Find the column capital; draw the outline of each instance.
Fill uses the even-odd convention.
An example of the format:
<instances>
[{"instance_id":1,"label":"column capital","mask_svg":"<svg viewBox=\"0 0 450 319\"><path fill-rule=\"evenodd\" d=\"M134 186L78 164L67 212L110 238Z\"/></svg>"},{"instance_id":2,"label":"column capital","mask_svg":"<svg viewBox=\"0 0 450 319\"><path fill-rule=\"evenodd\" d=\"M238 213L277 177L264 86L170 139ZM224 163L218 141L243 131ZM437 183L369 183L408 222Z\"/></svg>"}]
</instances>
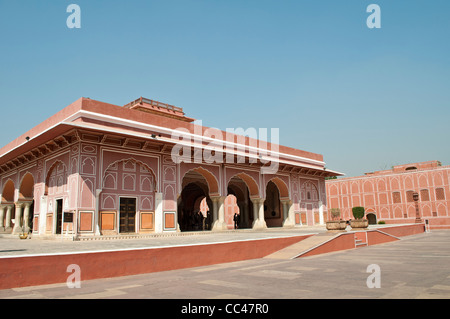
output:
<instances>
[{"instance_id":1,"label":"column capital","mask_svg":"<svg viewBox=\"0 0 450 319\"><path fill-rule=\"evenodd\" d=\"M226 196L216 195L212 195L214 196L209 196L212 201L214 202L225 201Z\"/></svg>"},{"instance_id":2,"label":"column capital","mask_svg":"<svg viewBox=\"0 0 450 319\"><path fill-rule=\"evenodd\" d=\"M30 208L32 203L30 202L23 202L23 206L26 208Z\"/></svg>"},{"instance_id":3,"label":"column capital","mask_svg":"<svg viewBox=\"0 0 450 319\"><path fill-rule=\"evenodd\" d=\"M265 199L261 198L251 198L249 199L253 202L251 203L258 204L264 203Z\"/></svg>"}]
</instances>

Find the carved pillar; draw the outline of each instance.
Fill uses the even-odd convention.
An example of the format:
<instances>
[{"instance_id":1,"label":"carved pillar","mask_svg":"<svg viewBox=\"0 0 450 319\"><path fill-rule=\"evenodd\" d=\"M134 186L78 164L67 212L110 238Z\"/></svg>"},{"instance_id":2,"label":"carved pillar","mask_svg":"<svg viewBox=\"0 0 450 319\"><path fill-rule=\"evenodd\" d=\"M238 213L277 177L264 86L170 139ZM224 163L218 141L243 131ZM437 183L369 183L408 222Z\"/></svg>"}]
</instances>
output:
<instances>
[{"instance_id":1,"label":"carved pillar","mask_svg":"<svg viewBox=\"0 0 450 319\"><path fill-rule=\"evenodd\" d=\"M264 199L258 198L254 199L251 199L253 204L254 215L254 219L252 227L254 229L263 229L267 228L267 227L264 216Z\"/></svg>"},{"instance_id":2,"label":"carved pillar","mask_svg":"<svg viewBox=\"0 0 450 319\"><path fill-rule=\"evenodd\" d=\"M292 201L290 200L282 200L281 203L282 203L283 211L283 223L282 221L283 227L291 227L295 226L295 220L294 216L290 216L292 215L291 213Z\"/></svg>"},{"instance_id":3,"label":"carved pillar","mask_svg":"<svg viewBox=\"0 0 450 319\"><path fill-rule=\"evenodd\" d=\"M6 214L5 227L5 231L10 231L11 229L11 215L13 206L12 205L8 205L6 208Z\"/></svg>"},{"instance_id":4,"label":"carved pillar","mask_svg":"<svg viewBox=\"0 0 450 319\"><path fill-rule=\"evenodd\" d=\"M5 230L4 226L4 222L5 212L6 206L0 206L0 232L4 231Z\"/></svg>"},{"instance_id":5,"label":"carved pillar","mask_svg":"<svg viewBox=\"0 0 450 319\"><path fill-rule=\"evenodd\" d=\"M217 196L213 197L210 198L213 202L213 223L212 230L216 231L221 230L225 230L228 228L227 227L225 223L224 213L225 215L224 208L224 202L226 197L222 196Z\"/></svg>"},{"instance_id":6,"label":"carved pillar","mask_svg":"<svg viewBox=\"0 0 450 319\"><path fill-rule=\"evenodd\" d=\"M27 233L30 231L29 219L30 215L30 209L31 203L24 203L24 215L23 219L24 223L23 224L24 228L24 232Z\"/></svg>"},{"instance_id":7,"label":"carved pillar","mask_svg":"<svg viewBox=\"0 0 450 319\"><path fill-rule=\"evenodd\" d=\"M16 207L15 216L15 224L13 230L13 234L18 234L22 232L22 203L15 203L15 209Z\"/></svg>"}]
</instances>

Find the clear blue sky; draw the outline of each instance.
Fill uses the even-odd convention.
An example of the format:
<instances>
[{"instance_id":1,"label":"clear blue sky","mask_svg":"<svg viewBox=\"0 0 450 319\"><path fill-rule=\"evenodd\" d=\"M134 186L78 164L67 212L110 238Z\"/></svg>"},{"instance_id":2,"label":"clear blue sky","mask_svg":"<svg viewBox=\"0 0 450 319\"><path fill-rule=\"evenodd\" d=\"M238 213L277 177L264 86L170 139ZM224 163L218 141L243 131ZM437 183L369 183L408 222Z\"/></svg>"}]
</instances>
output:
<instances>
[{"instance_id":1,"label":"clear blue sky","mask_svg":"<svg viewBox=\"0 0 450 319\"><path fill-rule=\"evenodd\" d=\"M349 177L399 164L419 161L438 160L450 165L449 135L450 131L450 0L408 1L318 0L314 1L218 0L143 1L57 0L0 0L0 104L2 120L0 144L4 145L82 96L120 105L142 96L183 107L188 116L202 120L204 125L224 129L231 127L280 128L280 144L323 154L328 168L344 172ZM81 29L68 29L66 7L73 2L81 7ZM381 7L381 29L368 29L366 7L373 2Z\"/></svg>"}]
</instances>

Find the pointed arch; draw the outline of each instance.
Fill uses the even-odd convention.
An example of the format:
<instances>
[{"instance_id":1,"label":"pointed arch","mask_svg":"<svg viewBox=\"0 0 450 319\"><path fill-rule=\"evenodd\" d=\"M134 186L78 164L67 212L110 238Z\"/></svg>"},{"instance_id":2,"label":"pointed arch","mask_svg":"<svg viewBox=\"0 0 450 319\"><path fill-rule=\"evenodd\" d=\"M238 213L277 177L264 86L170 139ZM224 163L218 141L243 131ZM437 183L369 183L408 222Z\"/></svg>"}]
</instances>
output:
<instances>
[{"instance_id":1,"label":"pointed arch","mask_svg":"<svg viewBox=\"0 0 450 319\"><path fill-rule=\"evenodd\" d=\"M230 181L234 178L232 177L237 177L241 179L246 185L248 189L250 197L252 198L256 198L260 197L260 193L258 184L254 179L254 178L247 174L243 172L242 173L238 173L234 175L229 179L228 184L230 184Z\"/></svg>"},{"instance_id":2,"label":"pointed arch","mask_svg":"<svg viewBox=\"0 0 450 319\"><path fill-rule=\"evenodd\" d=\"M274 183L277 187L280 195L280 199L282 200L285 199L289 199L289 189L287 185L283 180L278 177L272 177L266 184L266 189L267 187L267 186L270 181Z\"/></svg>"},{"instance_id":3,"label":"pointed arch","mask_svg":"<svg viewBox=\"0 0 450 319\"><path fill-rule=\"evenodd\" d=\"M29 172L27 172L22 178L19 189L19 199L23 200L26 199L32 199L34 196L34 179L33 175Z\"/></svg>"},{"instance_id":4,"label":"pointed arch","mask_svg":"<svg viewBox=\"0 0 450 319\"><path fill-rule=\"evenodd\" d=\"M2 193L2 197L1 202L3 203L7 202L12 203L14 202L14 198L15 188L14 182L10 179L8 179L4 185L3 188Z\"/></svg>"},{"instance_id":5,"label":"pointed arch","mask_svg":"<svg viewBox=\"0 0 450 319\"><path fill-rule=\"evenodd\" d=\"M213 173L212 173L208 170L202 167L198 167L189 170L185 173L182 179L190 172L194 172L198 173L206 180L209 190L209 194L212 195L219 195L219 184L216 178Z\"/></svg>"}]
</instances>

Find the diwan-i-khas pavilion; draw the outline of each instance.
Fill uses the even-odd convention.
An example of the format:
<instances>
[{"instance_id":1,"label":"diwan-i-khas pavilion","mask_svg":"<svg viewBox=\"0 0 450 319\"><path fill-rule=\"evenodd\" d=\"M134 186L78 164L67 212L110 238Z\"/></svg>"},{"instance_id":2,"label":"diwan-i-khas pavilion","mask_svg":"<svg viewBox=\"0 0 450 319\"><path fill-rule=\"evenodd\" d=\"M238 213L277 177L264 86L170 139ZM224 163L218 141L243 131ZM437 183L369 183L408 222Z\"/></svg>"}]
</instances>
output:
<instances>
[{"instance_id":1,"label":"diwan-i-khas pavilion","mask_svg":"<svg viewBox=\"0 0 450 319\"><path fill-rule=\"evenodd\" d=\"M118 106L86 98L81 98L0 149L0 188L2 192L0 211L0 232L8 233L32 232L33 236L69 236L73 237L156 233L197 230L222 230L234 227L234 214L239 213L238 228L292 227L298 225L323 224L327 214L325 177L342 175L325 168L322 155L295 149L264 141L249 134L252 130L221 131L199 125L194 119L187 117L181 108L144 98L140 98L124 106Z\"/></svg>"}]
</instances>

